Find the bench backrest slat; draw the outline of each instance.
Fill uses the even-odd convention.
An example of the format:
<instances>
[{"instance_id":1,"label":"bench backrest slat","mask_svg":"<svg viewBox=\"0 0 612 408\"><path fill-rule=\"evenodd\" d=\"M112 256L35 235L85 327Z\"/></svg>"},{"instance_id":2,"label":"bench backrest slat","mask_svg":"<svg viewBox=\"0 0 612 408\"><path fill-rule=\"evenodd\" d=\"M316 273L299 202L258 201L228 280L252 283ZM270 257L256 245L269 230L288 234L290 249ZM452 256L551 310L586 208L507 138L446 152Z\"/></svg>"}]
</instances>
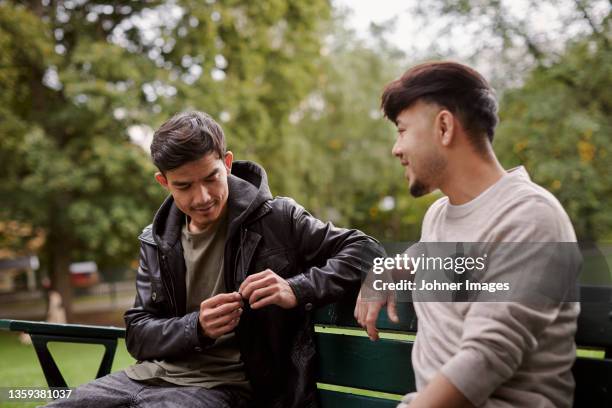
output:
<instances>
[{"instance_id":1,"label":"bench backrest slat","mask_svg":"<svg viewBox=\"0 0 612 408\"><path fill-rule=\"evenodd\" d=\"M354 303L350 302L343 302L323 307L316 311L315 316L315 324L345 327L359 327L354 316ZM397 305L397 310L400 320L399 324L394 323L387 317L386 308L381 309L377 322L377 327L381 330L408 332L417 332L417 321L413 303L401 303Z\"/></svg>"},{"instance_id":2,"label":"bench backrest slat","mask_svg":"<svg viewBox=\"0 0 612 408\"><path fill-rule=\"evenodd\" d=\"M321 333L317 333L316 340L318 354L319 382L396 394L404 394L415 389L415 385L411 362L412 342L391 340L380 340L374 343L366 337Z\"/></svg>"}]
</instances>

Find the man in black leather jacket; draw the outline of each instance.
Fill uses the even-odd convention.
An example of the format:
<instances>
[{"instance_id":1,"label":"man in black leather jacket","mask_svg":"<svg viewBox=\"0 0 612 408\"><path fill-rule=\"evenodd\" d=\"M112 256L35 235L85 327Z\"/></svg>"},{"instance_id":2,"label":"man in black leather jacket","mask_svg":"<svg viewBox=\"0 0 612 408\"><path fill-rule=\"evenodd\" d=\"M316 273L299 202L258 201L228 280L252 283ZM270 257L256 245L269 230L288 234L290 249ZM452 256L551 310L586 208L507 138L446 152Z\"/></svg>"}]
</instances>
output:
<instances>
[{"instance_id":1,"label":"man in black leather jacket","mask_svg":"<svg viewBox=\"0 0 612 408\"><path fill-rule=\"evenodd\" d=\"M384 254L377 242L359 231L342 229L316 219L290 198L271 196L264 169L252 162L234 161L231 151L226 151L223 132L217 123L203 112L189 112L176 115L155 133L151 149L153 161L159 169L155 179L171 193L141 236L140 265L137 276L137 294L134 306L125 313L127 349L139 362L123 372L111 374L115 382L106 384L107 388L124 389L125 399L138 400L140 387L130 394L130 385L143 385L149 391L163 389L159 397L172 406L193 406L316 407L315 350L312 313L318 307L358 293L362 273L366 273L375 257ZM221 231L209 239L210 248L200 264L193 262L198 246L191 246L191 240L216 228ZM97 381L84 386L90 396L101 394L91 386ZM203 292L196 285L214 285L213 292ZM220 267L210 266L210 258L220 258ZM205 270L214 280L198 281ZM221 242L215 255L214 244L220 235ZM194 303L194 293L207 293Z\"/></svg>"}]
</instances>

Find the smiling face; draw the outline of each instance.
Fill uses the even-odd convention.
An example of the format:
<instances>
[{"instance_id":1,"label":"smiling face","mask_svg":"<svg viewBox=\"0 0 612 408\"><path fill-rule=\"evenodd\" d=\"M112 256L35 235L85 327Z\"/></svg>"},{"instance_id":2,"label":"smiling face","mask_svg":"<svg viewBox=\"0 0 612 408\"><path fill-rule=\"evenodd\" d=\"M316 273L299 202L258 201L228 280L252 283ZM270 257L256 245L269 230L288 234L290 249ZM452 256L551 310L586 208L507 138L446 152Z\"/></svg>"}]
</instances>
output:
<instances>
[{"instance_id":1,"label":"smiling face","mask_svg":"<svg viewBox=\"0 0 612 408\"><path fill-rule=\"evenodd\" d=\"M178 208L190 218L189 231L196 232L203 231L220 218L226 208L229 192L228 179L233 158L232 152L227 152L224 158L219 158L216 153L212 152L204 155L201 159L189 162L175 169L166 171L163 175L161 172L156 173L156 180L171 193Z\"/></svg>"},{"instance_id":2,"label":"smiling face","mask_svg":"<svg viewBox=\"0 0 612 408\"><path fill-rule=\"evenodd\" d=\"M441 109L436 105L419 101L402 111L396 118L398 134L392 152L400 161L405 170L404 176L409 182L410 193L415 197L420 197L438 188L447 163L436 141L436 132L440 122L439 113Z\"/></svg>"}]
</instances>

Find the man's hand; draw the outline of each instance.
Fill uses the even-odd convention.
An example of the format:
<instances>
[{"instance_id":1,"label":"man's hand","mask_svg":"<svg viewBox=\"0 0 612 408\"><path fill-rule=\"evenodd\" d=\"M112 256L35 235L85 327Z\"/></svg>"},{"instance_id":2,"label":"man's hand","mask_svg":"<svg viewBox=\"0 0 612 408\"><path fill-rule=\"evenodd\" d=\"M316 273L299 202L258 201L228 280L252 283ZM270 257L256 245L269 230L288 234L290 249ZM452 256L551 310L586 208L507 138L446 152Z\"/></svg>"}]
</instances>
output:
<instances>
[{"instance_id":1,"label":"man's hand","mask_svg":"<svg viewBox=\"0 0 612 408\"><path fill-rule=\"evenodd\" d=\"M395 323L399 323L399 319L397 315L395 299L391 293L385 300L364 300L362 297L362 291L360 291L356 303L354 314L358 324L366 330L370 340L375 341L379 339L378 331L376 327L376 321L382 307L387 303L387 313L391 321Z\"/></svg>"},{"instance_id":2,"label":"man's hand","mask_svg":"<svg viewBox=\"0 0 612 408\"><path fill-rule=\"evenodd\" d=\"M456 386L442 374L439 371L423 390L418 393L416 398L409 404L409 408L476 408Z\"/></svg>"},{"instance_id":3,"label":"man's hand","mask_svg":"<svg viewBox=\"0 0 612 408\"><path fill-rule=\"evenodd\" d=\"M238 289L243 299L248 300L252 309L257 309L269 305L277 305L285 309L288 309L297 306L297 299L292 289L286 281L270 269L248 276Z\"/></svg>"},{"instance_id":4,"label":"man's hand","mask_svg":"<svg viewBox=\"0 0 612 408\"><path fill-rule=\"evenodd\" d=\"M235 329L239 322L242 311L243 304L242 299L239 293L235 292L231 293L224 293L216 295L200 303L199 320L199 324L204 335L210 338L215 339Z\"/></svg>"}]
</instances>

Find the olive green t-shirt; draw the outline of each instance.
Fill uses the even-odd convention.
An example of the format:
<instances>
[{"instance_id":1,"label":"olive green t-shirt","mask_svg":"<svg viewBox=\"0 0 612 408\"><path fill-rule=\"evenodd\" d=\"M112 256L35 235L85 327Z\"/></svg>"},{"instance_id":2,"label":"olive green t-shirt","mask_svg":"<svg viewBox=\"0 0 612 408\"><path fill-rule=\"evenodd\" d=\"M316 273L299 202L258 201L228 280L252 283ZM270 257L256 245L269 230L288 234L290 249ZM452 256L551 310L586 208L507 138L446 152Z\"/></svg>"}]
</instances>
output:
<instances>
[{"instance_id":1,"label":"olive green t-shirt","mask_svg":"<svg viewBox=\"0 0 612 408\"><path fill-rule=\"evenodd\" d=\"M160 380L179 385L212 388L218 386L234 386L241 391L250 392L250 386L246 376L235 334L232 332L220 337L200 354L189 354L177 359L142 361L125 369L127 376L135 380ZM187 312L198 311L202 301L220 293L226 292L223 276L224 252L227 230L227 214L203 232L195 233L190 232L186 223L182 230L181 239L186 267Z\"/></svg>"}]
</instances>

